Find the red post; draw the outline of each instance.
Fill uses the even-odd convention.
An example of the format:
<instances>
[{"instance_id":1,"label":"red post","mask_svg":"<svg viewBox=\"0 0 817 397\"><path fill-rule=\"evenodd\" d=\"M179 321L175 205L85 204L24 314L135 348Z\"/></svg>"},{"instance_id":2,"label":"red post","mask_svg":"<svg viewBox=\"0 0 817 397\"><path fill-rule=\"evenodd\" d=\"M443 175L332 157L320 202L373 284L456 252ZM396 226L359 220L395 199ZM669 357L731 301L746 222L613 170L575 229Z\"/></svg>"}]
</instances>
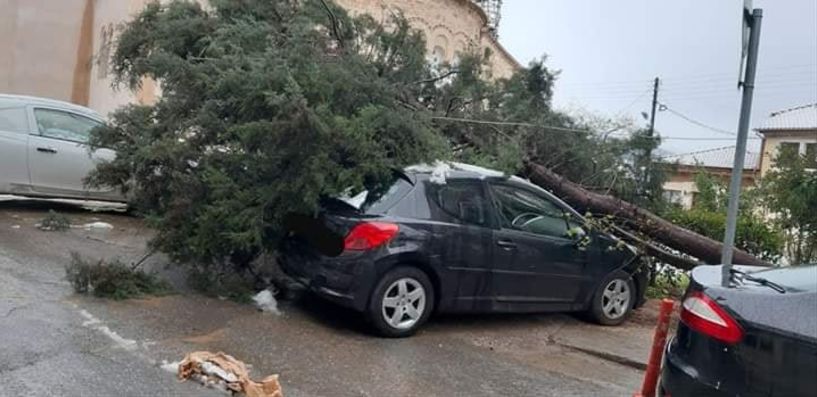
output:
<instances>
[{"instance_id":1,"label":"red post","mask_svg":"<svg viewBox=\"0 0 817 397\"><path fill-rule=\"evenodd\" d=\"M641 390L640 396L647 397L654 397L656 392L658 377L661 363L666 341L672 311L674 307L674 301L669 299L663 299L661 302L658 320L655 331L654 337L647 368Z\"/></svg>"}]
</instances>

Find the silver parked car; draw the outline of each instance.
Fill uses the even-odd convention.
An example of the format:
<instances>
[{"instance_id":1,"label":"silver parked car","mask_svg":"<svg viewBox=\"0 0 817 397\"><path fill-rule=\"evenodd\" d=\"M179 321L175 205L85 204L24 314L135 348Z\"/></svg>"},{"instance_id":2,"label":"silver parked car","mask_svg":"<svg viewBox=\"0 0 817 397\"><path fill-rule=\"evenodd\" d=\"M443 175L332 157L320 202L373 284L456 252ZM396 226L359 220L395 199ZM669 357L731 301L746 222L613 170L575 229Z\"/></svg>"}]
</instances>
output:
<instances>
[{"instance_id":1,"label":"silver parked car","mask_svg":"<svg viewBox=\"0 0 817 397\"><path fill-rule=\"evenodd\" d=\"M99 149L91 152L87 146L90 130L103 123L102 117L91 109L60 101L42 98L0 94L0 194L112 201L125 201L124 196L115 188L92 189L85 186L83 180L98 162L113 160L116 152L106 149Z\"/></svg>"}]
</instances>

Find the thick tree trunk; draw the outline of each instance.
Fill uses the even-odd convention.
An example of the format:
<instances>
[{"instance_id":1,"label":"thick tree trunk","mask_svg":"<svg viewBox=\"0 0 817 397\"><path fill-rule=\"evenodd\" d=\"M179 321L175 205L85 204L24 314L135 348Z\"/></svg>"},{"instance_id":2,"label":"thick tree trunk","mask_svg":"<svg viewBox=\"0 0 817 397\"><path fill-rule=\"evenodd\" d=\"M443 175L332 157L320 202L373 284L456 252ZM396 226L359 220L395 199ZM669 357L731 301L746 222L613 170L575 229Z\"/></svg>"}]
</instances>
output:
<instances>
[{"instance_id":1,"label":"thick tree trunk","mask_svg":"<svg viewBox=\"0 0 817 397\"><path fill-rule=\"evenodd\" d=\"M709 264L716 264L720 262L722 243L673 224L648 211L628 202L609 196L590 191L539 164L527 161L526 166L531 181L539 186L549 190L579 210L619 217L628 220L633 228L666 246L697 258ZM647 244L645 249L649 254L676 266L688 269L696 262L678 257L674 259L667 255L672 255L651 244ZM733 263L746 265L771 266L767 263L743 251L735 249ZM631 241L635 236L629 235Z\"/></svg>"}]
</instances>

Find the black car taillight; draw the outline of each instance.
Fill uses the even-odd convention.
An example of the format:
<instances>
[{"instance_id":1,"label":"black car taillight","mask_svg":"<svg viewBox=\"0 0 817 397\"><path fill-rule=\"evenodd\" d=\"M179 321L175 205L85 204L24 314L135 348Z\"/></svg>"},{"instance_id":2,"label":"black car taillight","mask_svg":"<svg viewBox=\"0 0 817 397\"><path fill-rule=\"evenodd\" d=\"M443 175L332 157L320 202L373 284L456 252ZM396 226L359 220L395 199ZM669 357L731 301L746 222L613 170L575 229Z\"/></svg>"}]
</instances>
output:
<instances>
[{"instance_id":1,"label":"black car taillight","mask_svg":"<svg viewBox=\"0 0 817 397\"><path fill-rule=\"evenodd\" d=\"M377 222L364 222L358 224L349 232L344 241L344 251L361 251L374 249L388 242L398 233L399 229L398 225L393 223Z\"/></svg>"},{"instance_id":2,"label":"black car taillight","mask_svg":"<svg viewBox=\"0 0 817 397\"><path fill-rule=\"evenodd\" d=\"M734 344L738 342L742 339L744 334L743 330L734 318L712 299L699 291L695 291L690 293L682 303L682 308L680 317L682 322L692 329L719 341L730 344Z\"/></svg>"}]
</instances>

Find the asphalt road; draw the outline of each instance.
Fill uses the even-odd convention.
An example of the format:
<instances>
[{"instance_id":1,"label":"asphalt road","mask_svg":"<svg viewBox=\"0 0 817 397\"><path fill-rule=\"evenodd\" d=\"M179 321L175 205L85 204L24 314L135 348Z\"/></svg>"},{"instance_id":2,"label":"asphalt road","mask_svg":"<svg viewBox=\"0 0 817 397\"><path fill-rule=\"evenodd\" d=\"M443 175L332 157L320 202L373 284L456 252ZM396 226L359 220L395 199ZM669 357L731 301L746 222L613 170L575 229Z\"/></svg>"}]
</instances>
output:
<instances>
[{"instance_id":1,"label":"asphalt road","mask_svg":"<svg viewBox=\"0 0 817 397\"><path fill-rule=\"evenodd\" d=\"M150 358L140 354L138 346L116 338L116 331L104 328L105 324L70 300L69 287L61 278L61 268L32 256L22 257L6 249L4 242L0 243L0 342L0 396L165 396L220 395L191 384L182 384L154 365Z\"/></svg>"},{"instance_id":2,"label":"asphalt road","mask_svg":"<svg viewBox=\"0 0 817 397\"><path fill-rule=\"evenodd\" d=\"M599 359L570 347L571 341L584 345L601 344L640 346L645 341L632 337L642 332L640 328L609 329L592 326L565 315L503 316L467 316L435 318L415 337L397 340L377 338L369 334L366 324L357 315L307 295L296 302L281 302L282 316L260 313L250 306L188 294L119 302L74 296L62 274L70 250L105 257L137 258L144 250L145 232L132 217L75 212L69 214L75 224L99 218L117 227L104 236L73 229L67 232L43 232L32 227L44 209L0 204L0 396L153 396L224 395L192 383L181 383L159 367L163 360L176 361L192 350L224 351L250 364L255 378L278 372L286 396L610 396L631 395L642 375L634 368Z\"/></svg>"}]
</instances>

